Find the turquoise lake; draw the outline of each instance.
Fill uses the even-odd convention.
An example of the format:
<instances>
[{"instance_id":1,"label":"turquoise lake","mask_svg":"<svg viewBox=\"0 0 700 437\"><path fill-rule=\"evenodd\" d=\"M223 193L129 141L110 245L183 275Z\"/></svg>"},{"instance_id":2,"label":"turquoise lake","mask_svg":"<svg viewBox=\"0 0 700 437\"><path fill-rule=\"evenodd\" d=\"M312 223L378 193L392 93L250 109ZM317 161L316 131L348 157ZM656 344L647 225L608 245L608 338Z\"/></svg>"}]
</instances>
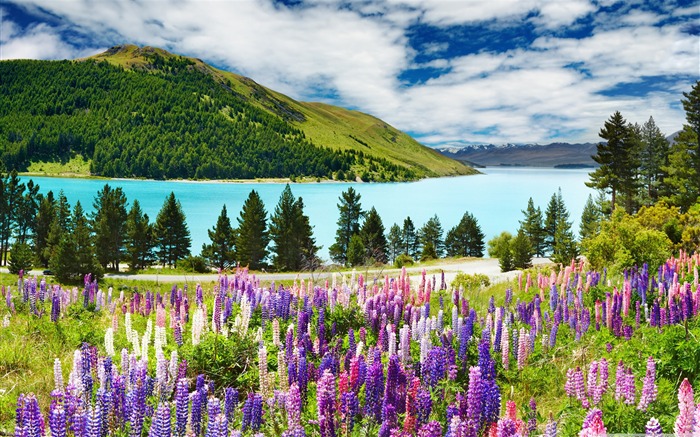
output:
<instances>
[{"instance_id":1,"label":"turquoise lake","mask_svg":"<svg viewBox=\"0 0 700 437\"><path fill-rule=\"evenodd\" d=\"M303 198L318 244L323 246L319 255L328 260L328 247L333 243L339 214L337 206L341 192L352 186L361 194L361 206L366 210L374 206L380 215L387 231L394 222L400 225L409 215L418 229L433 215L437 213L445 232L458 223L465 211L469 211L477 218L487 241L504 230L514 233L518 227L529 197L544 211L552 194L560 187L577 235L580 216L589 193L595 195L595 191L585 186L590 169L508 168L481 168L482 175L431 179L407 183L308 183L291 185L294 196ZM268 216L273 212L285 184L275 183L229 183L135 180L107 180L37 177L31 177L39 185L42 193L63 190L72 206L79 200L87 212L92 212L95 194L106 184L123 189L129 202L137 198L153 222L166 197L172 191L182 205L192 237L192 253L199 254L203 243L208 242L207 230L213 227L224 203L234 226L244 201L252 189L257 190L266 205ZM30 177L22 177L25 183Z\"/></svg>"}]
</instances>

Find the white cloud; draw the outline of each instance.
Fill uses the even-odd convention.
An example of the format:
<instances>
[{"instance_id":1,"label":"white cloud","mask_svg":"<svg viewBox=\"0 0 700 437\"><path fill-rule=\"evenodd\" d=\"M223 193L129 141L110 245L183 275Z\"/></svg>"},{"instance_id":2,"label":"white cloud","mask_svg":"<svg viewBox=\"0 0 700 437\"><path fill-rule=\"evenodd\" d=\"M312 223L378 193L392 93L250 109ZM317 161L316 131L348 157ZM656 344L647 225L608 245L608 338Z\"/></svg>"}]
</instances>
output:
<instances>
[{"instance_id":1,"label":"white cloud","mask_svg":"<svg viewBox=\"0 0 700 437\"><path fill-rule=\"evenodd\" d=\"M679 128L684 116L670 106L690 84L680 83L668 90L643 97L608 98L600 93L622 82L637 82L648 76L698 75L698 38L683 33L679 24L654 27L664 16L631 8L619 17L597 16L595 34L583 39L542 36L529 46L502 53L488 52L448 58L448 44L427 41L419 48L422 54L443 55L423 64L415 64L415 51L410 46L406 31L416 22L439 27L486 21L493 26L511 26L528 17L543 35L555 34L595 10L589 0L444 0L432 1L418 0L352 1L340 7L339 0L316 0L300 8L277 7L265 0L218 1L172 0L137 2L117 2L26 0L21 5L34 11L45 10L60 18L60 25L94 37L97 45L124 43L159 46L178 53L195 56L252 77L255 81L299 99L330 99L317 91L329 90L334 103L357 108L377 116L430 144L467 142L547 142L562 134L570 141L596 141L598 129L611 113L618 109L630 120L644 122L651 114L668 134ZM33 25L22 31L4 16L0 50L1 58L24 57L47 59L78 56L72 41L61 40L60 27ZM398 79L409 68L443 68L443 75L408 87ZM576 62L586 73L568 67Z\"/></svg>"}]
</instances>

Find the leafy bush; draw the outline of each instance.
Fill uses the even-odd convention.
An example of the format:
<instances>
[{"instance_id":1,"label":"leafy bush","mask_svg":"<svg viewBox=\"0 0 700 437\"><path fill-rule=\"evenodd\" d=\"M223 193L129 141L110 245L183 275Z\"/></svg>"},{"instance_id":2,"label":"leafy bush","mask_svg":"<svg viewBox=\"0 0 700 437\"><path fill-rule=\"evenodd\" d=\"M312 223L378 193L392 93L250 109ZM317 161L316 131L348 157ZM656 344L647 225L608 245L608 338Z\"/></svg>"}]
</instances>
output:
<instances>
[{"instance_id":1,"label":"leafy bush","mask_svg":"<svg viewBox=\"0 0 700 437\"><path fill-rule=\"evenodd\" d=\"M471 290L477 288L487 287L490 286L490 281L487 275L481 274L474 274L458 273L454 279L451 284L453 287L457 288L461 286L465 290Z\"/></svg>"},{"instance_id":2,"label":"leafy bush","mask_svg":"<svg viewBox=\"0 0 700 437\"><path fill-rule=\"evenodd\" d=\"M394 264L396 268L401 268L405 266L410 266L414 264L414 259L410 256L407 254L403 253L396 257Z\"/></svg>"},{"instance_id":3,"label":"leafy bush","mask_svg":"<svg viewBox=\"0 0 700 437\"><path fill-rule=\"evenodd\" d=\"M191 272L202 273L211 273L206 261L202 256L192 256L190 255L178 262L179 266L187 271Z\"/></svg>"}]
</instances>

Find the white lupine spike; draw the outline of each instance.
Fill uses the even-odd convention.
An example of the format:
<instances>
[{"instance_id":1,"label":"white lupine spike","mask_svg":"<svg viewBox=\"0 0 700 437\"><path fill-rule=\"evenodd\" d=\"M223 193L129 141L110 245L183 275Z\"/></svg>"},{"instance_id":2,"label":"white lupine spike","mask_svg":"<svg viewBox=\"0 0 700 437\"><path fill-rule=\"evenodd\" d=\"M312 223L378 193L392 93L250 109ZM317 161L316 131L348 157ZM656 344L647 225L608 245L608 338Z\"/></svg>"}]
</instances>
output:
<instances>
[{"instance_id":1,"label":"white lupine spike","mask_svg":"<svg viewBox=\"0 0 700 437\"><path fill-rule=\"evenodd\" d=\"M55 388L57 391L62 392L64 388L63 385L63 379L61 362L59 358L55 358L54 363L54 378Z\"/></svg>"},{"instance_id":2,"label":"white lupine spike","mask_svg":"<svg viewBox=\"0 0 700 437\"><path fill-rule=\"evenodd\" d=\"M106 329L104 340L104 342L105 350L108 356L112 357L115 355L114 344L114 332L111 326Z\"/></svg>"}]
</instances>

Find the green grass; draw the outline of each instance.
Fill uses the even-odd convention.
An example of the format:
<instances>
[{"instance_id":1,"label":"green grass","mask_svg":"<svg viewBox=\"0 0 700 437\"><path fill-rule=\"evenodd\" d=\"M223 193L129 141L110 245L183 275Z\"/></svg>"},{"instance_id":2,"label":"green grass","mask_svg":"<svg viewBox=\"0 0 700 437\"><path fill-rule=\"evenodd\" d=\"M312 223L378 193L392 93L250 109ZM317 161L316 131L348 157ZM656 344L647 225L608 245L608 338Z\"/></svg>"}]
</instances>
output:
<instances>
[{"instance_id":1,"label":"green grass","mask_svg":"<svg viewBox=\"0 0 700 437\"><path fill-rule=\"evenodd\" d=\"M36 162L32 162L27 169L26 174L37 175L57 176L60 175L83 176L90 176L90 161L83 158L82 155L77 155L67 161L63 162L48 162L42 161Z\"/></svg>"}]
</instances>

